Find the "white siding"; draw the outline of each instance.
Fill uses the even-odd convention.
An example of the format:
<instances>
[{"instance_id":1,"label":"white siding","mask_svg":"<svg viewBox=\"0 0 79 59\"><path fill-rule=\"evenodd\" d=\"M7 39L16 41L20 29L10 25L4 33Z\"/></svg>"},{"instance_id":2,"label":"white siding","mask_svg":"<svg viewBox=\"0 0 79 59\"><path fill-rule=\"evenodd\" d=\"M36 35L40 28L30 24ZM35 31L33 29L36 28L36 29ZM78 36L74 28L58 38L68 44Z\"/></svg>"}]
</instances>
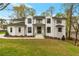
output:
<instances>
[{"instance_id":1,"label":"white siding","mask_svg":"<svg viewBox=\"0 0 79 59\"><path fill-rule=\"evenodd\" d=\"M53 37L54 37L54 20L50 17L46 17L46 36ZM47 33L47 27L51 27L51 33ZM49 25L47 22L47 18L50 18L51 19L51 23Z\"/></svg>"},{"instance_id":2,"label":"white siding","mask_svg":"<svg viewBox=\"0 0 79 59\"><path fill-rule=\"evenodd\" d=\"M17 28L16 26L16 35L19 36L24 36L25 35L25 31L24 27L20 26L18 26ZM21 28L21 32L19 32L19 27Z\"/></svg>"},{"instance_id":3,"label":"white siding","mask_svg":"<svg viewBox=\"0 0 79 59\"><path fill-rule=\"evenodd\" d=\"M16 29L14 26L9 26L8 25L7 30L9 34L10 35L15 36L16 34L15 35L16 31L15 33ZM12 32L10 32L10 28L12 28Z\"/></svg>"},{"instance_id":4,"label":"white siding","mask_svg":"<svg viewBox=\"0 0 79 59\"><path fill-rule=\"evenodd\" d=\"M55 24L54 29L55 27L54 33L55 31L55 36L53 37L62 38L63 35L66 36L66 20L62 20L62 23L57 25L63 25L62 30L62 32L58 32L58 27L56 27L57 23L56 21L58 20L55 20Z\"/></svg>"},{"instance_id":5,"label":"white siding","mask_svg":"<svg viewBox=\"0 0 79 59\"><path fill-rule=\"evenodd\" d=\"M46 36L53 37L61 38L63 35L66 36L66 20L62 19L62 23L61 24L57 24L57 20L49 16L45 17L45 19L42 19L42 24L45 24L45 30L43 26L42 27L42 33L44 36L44 32ZM22 35L25 36L23 35L32 36L35 34L37 34L37 27L34 26L35 23L36 25L36 19L32 19L34 18L32 16L28 16L25 20L25 23L26 27L20 26L21 28L22 32L20 33L18 32L18 28L19 26L8 26L7 29L9 34L13 36L17 35L18 36ZM63 25L65 27L62 27L62 32L58 32L58 27L55 26L57 25ZM51 33L47 33L47 27L51 27ZM49 25L47 22L47 18L50 18L51 19L51 23ZM32 28L31 31L32 29L32 33L28 33L28 27L30 27ZM32 21L30 22L33 22L29 24L28 22L28 18L31 18ZM12 31L13 30L11 34L10 29L12 27ZM33 31L34 31L34 32L33 33Z\"/></svg>"},{"instance_id":6,"label":"white siding","mask_svg":"<svg viewBox=\"0 0 79 59\"><path fill-rule=\"evenodd\" d=\"M27 32L26 35L29 36L33 36L33 17L32 16L28 16L26 20L25 19L26 29L25 31ZM28 33L28 27L31 27L32 29L32 33ZM28 18L31 18L32 22L32 23L29 24L28 22Z\"/></svg>"},{"instance_id":7,"label":"white siding","mask_svg":"<svg viewBox=\"0 0 79 59\"><path fill-rule=\"evenodd\" d=\"M45 20L47 19L42 19L41 22L43 24L45 24ZM34 24L38 23L35 21L38 21L38 19L32 19L34 20Z\"/></svg>"},{"instance_id":8,"label":"white siding","mask_svg":"<svg viewBox=\"0 0 79 59\"><path fill-rule=\"evenodd\" d=\"M18 26L8 26L7 30L8 30L9 35L16 36L24 36L25 35L25 31L23 30L25 30L24 27L20 26L17 27ZM20 27L21 28L21 32L18 31L18 28ZM12 28L12 32L10 32L10 28Z\"/></svg>"}]
</instances>

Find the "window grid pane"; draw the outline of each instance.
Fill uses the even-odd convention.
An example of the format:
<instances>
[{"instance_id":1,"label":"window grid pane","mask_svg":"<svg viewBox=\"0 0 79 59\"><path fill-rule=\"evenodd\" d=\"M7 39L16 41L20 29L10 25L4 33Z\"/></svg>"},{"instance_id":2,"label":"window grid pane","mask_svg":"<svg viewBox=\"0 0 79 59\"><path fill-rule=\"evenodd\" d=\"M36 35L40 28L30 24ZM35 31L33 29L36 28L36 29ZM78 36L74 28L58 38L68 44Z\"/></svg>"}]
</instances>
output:
<instances>
[{"instance_id":1,"label":"window grid pane","mask_svg":"<svg viewBox=\"0 0 79 59\"><path fill-rule=\"evenodd\" d=\"M51 23L51 19L49 17L47 20L47 23Z\"/></svg>"},{"instance_id":2,"label":"window grid pane","mask_svg":"<svg viewBox=\"0 0 79 59\"><path fill-rule=\"evenodd\" d=\"M62 22L61 20L57 20L57 24L59 23L63 23Z\"/></svg>"},{"instance_id":3,"label":"window grid pane","mask_svg":"<svg viewBox=\"0 0 79 59\"><path fill-rule=\"evenodd\" d=\"M28 18L28 23L32 23L31 18Z\"/></svg>"},{"instance_id":4,"label":"window grid pane","mask_svg":"<svg viewBox=\"0 0 79 59\"><path fill-rule=\"evenodd\" d=\"M47 27L47 33L51 33L51 27Z\"/></svg>"},{"instance_id":5,"label":"window grid pane","mask_svg":"<svg viewBox=\"0 0 79 59\"><path fill-rule=\"evenodd\" d=\"M58 28L58 32L62 32L62 28Z\"/></svg>"},{"instance_id":6,"label":"window grid pane","mask_svg":"<svg viewBox=\"0 0 79 59\"><path fill-rule=\"evenodd\" d=\"M18 31L21 32L21 28L19 27Z\"/></svg>"},{"instance_id":7,"label":"window grid pane","mask_svg":"<svg viewBox=\"0 0 79 59\"><path fill-rule=\"evenodd\" d=\"M10 28L10 32L12 32L12 28Z\"/></svg>"},{"instance_id":8,"label":"window grid pane","mask_svg":"<svg viewBox=\"0 0 79 59\"><path fill-rule=\"evenodd\" d=\"M28 27L28 33L31 33L32 32L31 27Z\"/></svg>"}]
</instances>

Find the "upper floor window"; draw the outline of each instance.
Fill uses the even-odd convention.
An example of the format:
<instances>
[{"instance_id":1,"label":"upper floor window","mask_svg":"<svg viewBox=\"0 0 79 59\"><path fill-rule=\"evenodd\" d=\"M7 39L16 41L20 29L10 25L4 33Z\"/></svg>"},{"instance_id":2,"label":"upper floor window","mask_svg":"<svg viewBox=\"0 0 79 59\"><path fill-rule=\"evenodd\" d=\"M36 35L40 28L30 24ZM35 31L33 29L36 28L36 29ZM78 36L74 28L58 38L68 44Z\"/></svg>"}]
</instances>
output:
<instances>
[{"instance_id":1,"label":"upper floor window","mask_svg":"<svg viewBox=\"0 0 79 59\"><path fill-rule=\"evenodd\" d=\"M36 23L42 23L42 19L38 19L37 18Z\"/></svg>"},{"instance_id":2,"label":"upper floor window","mask_svg":"<svg viewBox=\"0 0 79 59\"><path fill-rule=\"evenodd\" d=\"M10 29L10 32L12 32L12 26Z\"/></svg>"},{"instance_id":3,"label":"upper floor window","mask_svg":"<svg viewBox=\"0 0 79 59\"><path fill-rule=\"evenodd\" d=\"M18 32L21 32L21 27L19 27L18 30Z\"/></svg>"},{"instance_id":4,"label":"upper floor window","mask_svg":"<svg viewBox=\"0 0 79 59\"><path fill-rule=\"evenodd\" d=\"M32 19L30 18L28 18L28 23L32 23Z\"/></svg>"},{"instance_id":5,"label":"upper floor window","mask_svg":"<svg viewBox=\"0 0 79 59\"><path fill-rule=\"evenodd\" d=\"M32 28L30 27L28 27L28 33L31 33L32 32Z\"/></svg>"},{"instance_id":6,"label":"upper floor window","mask_svg":"<svg viewBox=\"0 0 79 59\"><path fill-rule=\"evenodd\" d=\"M47 27L47 33L51 33L51 27Z\"/></svg>"},{"instance_id":7,"label":"upper floor window","mask_svg":"<svg viewBox=\"0 0 79 59\"><path fill-rule=\"evenodd\" d=\"M58 32L62 32L62 28L58 28Z\"/></svg>"},{"instance_id":8,"label":"upper floor window","mask_svg":"<svg viewBox=\"0 0 79 59\"><path fill-rule=\"evenodd\" d=\"M62 23L62 20L57 20L57 23Z\"/></svg>"},{"instance_id":9,"label":"upper floor window","mask_svg":"<svg viewBox=\"0 0 79 59\"><path fill-rule=\"evenodd\" d=\"M51 19L49 18L47 18L47 23L51 23Z\"/></svg>"}]
</instances>

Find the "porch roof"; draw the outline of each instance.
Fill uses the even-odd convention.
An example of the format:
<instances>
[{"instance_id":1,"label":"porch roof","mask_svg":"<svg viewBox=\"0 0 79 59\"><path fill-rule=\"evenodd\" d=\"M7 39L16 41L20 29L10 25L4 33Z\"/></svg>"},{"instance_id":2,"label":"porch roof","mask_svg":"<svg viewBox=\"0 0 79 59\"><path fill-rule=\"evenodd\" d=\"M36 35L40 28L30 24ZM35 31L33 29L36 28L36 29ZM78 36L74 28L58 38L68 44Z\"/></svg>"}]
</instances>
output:
<instances>
[{"instance_id":1,"label":"porch roof","mask_svg":"<svg viewBox=\"0 0 79 59\"><path fill-rule=\"evenodd\" d=\"M41 19L45 18L45 16L35 16L32 18Z\"/></svg>"},{"instance_id":2,"label":"porch roof","mask_svg":"<svg viewBox=\"0 0 79 59\"><path fill-rule=\"evenodd\" d=\"M36 26L45 26L45 24L37 23L32 25Z\"/></svg>"},{"instance_id":3,"label":"porch roof","mask_svg":"<svg viewBox=\"0 0 79 59\"><path fill-rule=\"evenodd\" d=\"M16 23L11 23L7 25L9 26L25 26L25 22L20 22Z\"/></svg>"},{"instance_id":4,"label":"porch roof","mask_svg":"<svg viewBox=\"0 0 79 59\"><path fill-rule=\"evenodd\" d=\"M25 21L25 18L27 17L21 17L23 18L12 19L12 21Z\"/></svg>"},{"instance_id":5,"label":"porch roof","mask_svg":"<svg viewBox=\"0 0 79 59\"><path fill-rule=\"evenodd\" d=\"M65 27L62 25L56 25L56 27Z\"/></svg>"}]
</instances>

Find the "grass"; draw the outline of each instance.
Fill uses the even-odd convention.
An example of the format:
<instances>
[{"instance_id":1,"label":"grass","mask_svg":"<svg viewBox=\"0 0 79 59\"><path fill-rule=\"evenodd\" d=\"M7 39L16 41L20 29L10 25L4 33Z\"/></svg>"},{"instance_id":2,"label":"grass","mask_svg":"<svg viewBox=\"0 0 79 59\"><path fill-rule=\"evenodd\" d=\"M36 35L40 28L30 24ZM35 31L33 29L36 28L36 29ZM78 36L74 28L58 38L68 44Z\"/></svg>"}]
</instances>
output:
<instances>
[{"instance_id":1,"label":"grass","mask_svg":"<svg viewBox=\"0 0 79 59\"><path fill-rule=\"evenodd\" d=\"M79 47L77 47L70 43L65 41L57 40L50 40L52 39L48 40L50 39L40 40L36 39L38 40L27 40L17 39L13 40L5 39L0 39L0 56L70 56L74 55L78 56L79 54Z\"/></svg>"},{"instance_id":2,"label":"grass","mask_svg":"<svg viewBox=\"0 0 79 59\"><path fill-rule=\"evenodd\" d=\"M0 32L0 34L5 34L7 32Z\"/></svg>"}]
</instances>

